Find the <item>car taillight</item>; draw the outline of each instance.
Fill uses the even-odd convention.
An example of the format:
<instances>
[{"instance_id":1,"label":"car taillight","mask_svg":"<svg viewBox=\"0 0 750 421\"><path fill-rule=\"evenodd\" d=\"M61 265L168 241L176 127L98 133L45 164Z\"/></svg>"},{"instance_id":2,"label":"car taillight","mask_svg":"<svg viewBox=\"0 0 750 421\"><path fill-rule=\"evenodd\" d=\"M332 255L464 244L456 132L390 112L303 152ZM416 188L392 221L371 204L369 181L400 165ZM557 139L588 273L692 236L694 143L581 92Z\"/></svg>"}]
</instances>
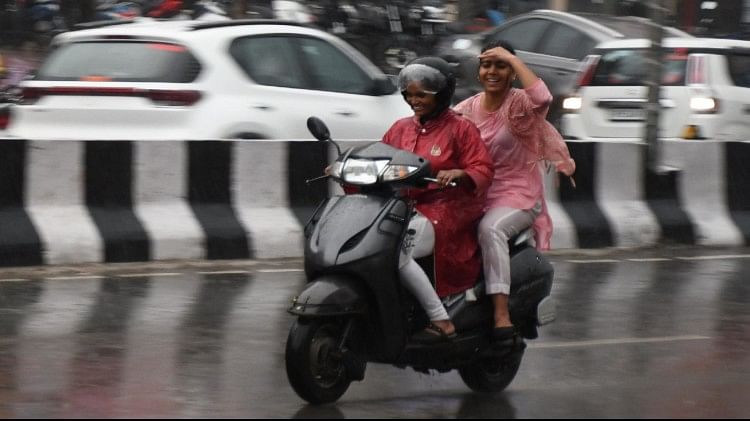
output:
<instances>
[{"instance_id":1,"label":"car taillight","mask_svg":"<svg viewBox=\"0 0 750 421\"><path fill-rule=\"evenodd\" d=\"M695 113L702 114L714 114L720 112L720 101L716 97L714 92L709 86L709 55L700 53L694 53L688 55L686 67L686 85L690 87L691 98L689 102L690 110Z\"/></svg>"},{"instance_id":2,"label":"car taillight","mask_svg":"<svg viewBox=\"0 0 750 421\"><path fill-rule=\"evenodd\" d=\"M600 55L588 55L585 59L582 66L579 78L578 77L577 86L582 87L590 85L593 79L594 74L597 66L600 59Z\"/></svg>"},{"instance_id":3,"label":"car taillight","mask_svg":"<svg viewBox=\"0 0 750 421\"><path fill-rule=\"evenodd\" d=\"M187 106L192 105L199 101L202 96L199 91L187 90L181 90L177 91L169 90L149 90L148 96L151 100L159 105L174 106Z\"/></svg>"},{"instance_id":4,"label":"car taillight","mask_svg":"<svg viewBox=\"0 0 750 421\"><path fill-rule=\"evenodd\" d=\"M42 95L41 89L37 88L32 88L26 87L21 89L21 90L18 102L23 105L33 105Z\"/></svg>"},{"instance_id":5,"label":"car taillight","mask_svg":"<svg viewBox=\"0 0 750 421\"><path fill-rule=\"evenodd\" d=\"M686 85L706 85L708 82L708 67L707 63L708 57L704 54L690 54L688 57L686 71Z\"/></svg>"},{"instance_id":6,"label":"car taillight","mask_svg":"<svg viewBox=\"0 0 750 421\"><path fill-rule=\"evenodd\" d=\"M10 111L11 107L8 105L3 105L5 106L0 106L0 130L5 130L8 126L10 122L10 116L11 118Z\"/></svg>"},{"instance_id":7,"label":"car taillight","mask_svg":"<svg viewBox=\"0 0 750 421\"><path fill-rule=\"evenodd\" d=\"M180 90L150 89L119 87L26 87L22 89L20 103L24 105L32 105L44 96L114 96L137 97L148 98L156 104L162 106L191 106L200 100L202 96L201 91L189 90Z\"/></svg>"}]
</instances>

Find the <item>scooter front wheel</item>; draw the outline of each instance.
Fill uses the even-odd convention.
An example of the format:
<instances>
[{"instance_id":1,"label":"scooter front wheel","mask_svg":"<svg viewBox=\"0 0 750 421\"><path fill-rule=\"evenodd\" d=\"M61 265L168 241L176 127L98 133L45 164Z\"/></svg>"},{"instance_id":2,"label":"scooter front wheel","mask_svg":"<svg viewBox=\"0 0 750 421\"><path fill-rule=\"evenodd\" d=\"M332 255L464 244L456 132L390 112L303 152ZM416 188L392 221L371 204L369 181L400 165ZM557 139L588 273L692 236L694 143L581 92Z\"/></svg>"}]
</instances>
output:
<instances>
[{"instance_id":1,"label":"scooter front wheel","mask_svg":"<svg viewBox=\"0 0 750 421\"><path fill-rule=\"evenodd\" d=\"M301 398L312 404L323 404L333 402L340 398L346 391L352 381L349 377L344 363L338 351L339 342L342 334L342 326L333 320L319 319L298 319L291 327L286 345L286 368L289 381L292 387Z\"/></svg>"}]
</instances>

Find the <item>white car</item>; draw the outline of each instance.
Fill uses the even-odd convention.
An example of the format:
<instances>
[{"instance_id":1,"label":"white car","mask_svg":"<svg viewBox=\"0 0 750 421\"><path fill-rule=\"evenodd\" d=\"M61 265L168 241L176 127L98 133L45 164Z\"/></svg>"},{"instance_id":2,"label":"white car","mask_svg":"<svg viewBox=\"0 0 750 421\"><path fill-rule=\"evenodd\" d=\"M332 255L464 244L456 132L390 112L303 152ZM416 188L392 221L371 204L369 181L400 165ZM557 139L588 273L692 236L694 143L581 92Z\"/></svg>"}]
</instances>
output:
<instances>
[{"instance_id":1,"label":"white car","mask_svg":"<svg viewBox=\"0 0 750 421\"><path fill-rule=\"evenodd\" d=\"M660 101L659 138L664 140L685 139L704 139L724 141L750 140L750 41L702 38L665 38L662 43L664 49ZM648 89L645 85L648 69L644 57L651 43L645 39L630 39L601 43L587 59L581 72L577 94L566 99L563 107L567 112L563 117L561 130L566 138L600 141L640 141L644 135Z\"/></svg>"},{"instance_id":2,"label":"white car","mask_svg":"<svg viewBox=\"0 0 750 421\"><path fill-rule=\"evenodd\" d=\"M158 21L145 19L64 33L54 39L52 52L44 60L33 78L22 83L22 99L12 110L8 132L11 136L29 139L178 140L242 138L249 139L312 139L306 127L306 119L312 115L323 119L338 139L379 139L397 118L411 115L411 111L390 79L351 46L331 34L299 24L258 20L205 22L193 21Z\"/></svg>"}]
</instances>

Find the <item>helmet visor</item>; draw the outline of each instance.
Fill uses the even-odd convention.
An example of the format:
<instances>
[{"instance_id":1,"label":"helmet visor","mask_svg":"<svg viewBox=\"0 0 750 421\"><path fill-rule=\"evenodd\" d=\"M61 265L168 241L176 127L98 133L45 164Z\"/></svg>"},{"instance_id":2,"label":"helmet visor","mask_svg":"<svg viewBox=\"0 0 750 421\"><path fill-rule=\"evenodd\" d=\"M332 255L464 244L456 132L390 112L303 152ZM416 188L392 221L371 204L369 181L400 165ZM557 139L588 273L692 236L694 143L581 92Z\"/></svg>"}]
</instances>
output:
<instances>
[{"instance_id":1,"label":"helmet visor","mask_svg":"<svg viewBox=\"0 0 750 421\"><path fill-rule=\"evenodd\" d=\"M413 63L404 67L399 74L398 79L398 85L401 92L405 92L411 83L418 82L426 93L432 94L436 94L447 87L447 79L445 75L435 68L423 64Z\"/></svg>"}]
</instances>

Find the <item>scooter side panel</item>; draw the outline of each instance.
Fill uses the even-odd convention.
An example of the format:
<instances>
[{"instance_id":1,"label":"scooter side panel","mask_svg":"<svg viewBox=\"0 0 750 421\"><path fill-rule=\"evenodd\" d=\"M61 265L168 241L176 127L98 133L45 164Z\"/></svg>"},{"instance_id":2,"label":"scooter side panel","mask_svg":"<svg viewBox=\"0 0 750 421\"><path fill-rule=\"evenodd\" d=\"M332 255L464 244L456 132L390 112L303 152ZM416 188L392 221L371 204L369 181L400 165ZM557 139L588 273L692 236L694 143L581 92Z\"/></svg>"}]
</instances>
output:
<instances>
[{"instance_id":1,"label":"scooter side panel","mask_svg":"<svg viewBox=\"0 0 750 421\"><path fill-rule=\"evenodd\" d=\"M310 266L328 268L336 265L342 250L354 246L359 236L363 235L375 222L378 216L383 210L383 202L388 198L381 198L373 195L367 196L353 194L349 195L331 197L319 215L315 215L316 222L308 239L305 246L305 263Z\"/></svg>"},{"instance_id":2,"label":"scooter side panel","mask_svg":"<svg viewBox=\"0 0 750 421\"><path fill-rule=\"evenodd\" d=\"M367 308L366 294L358 283L350 279L334 276L323 276L309 283L301 293L294 299L291 307L288 312L297 316L330 316L356 314L364 314Z\"/></svg>"},{"instance_id":3,"label":"scooter side panel","mask_svg":"<svg viewBox=\"0 0 750 421\"><path fill-rule=\"evenodd\" d=\"M511 259L511 292L509 300L509 308L512 321L519 329L524 337L532 339L537 337L536 327L538 323L537 318L537 306L544 298L550 295L554 273L554 269L547 259L535 249L530 246L514 254Z\"/></svg>"},{"instance_id":4,"label":"scooter side panel","mask_svg":"<svg viewBox=\"0 0 750 421\"><path fill-rule=\"evenodd\" d=\"M400 354L406 341L407 333L401 310L403 300L397 267L400 245L405 231L410 208L404 200L395 198L384 199L354 195L337 197L323 209L310 237L306 243L305 268L308 278L312 280L325 275L341 276L354 283L358 283L367 294L369 318L373 320L368 327L367 351L376 360L393 360ZM324 232L338 230L336 234ZM390 203L381 202L387 199Z\"/></svg>"},{"instance_id":5,"label":"scooter side panel","mask_svg":"<svg viewBox=\"0 0 750 421\"><path fill-rule=\"evenodd\" d=\"M523 285L527 284L530 280L539 278L554 274L554 269L547 259L537 250L531 246L527 246L511 256L511 290L516 289ZM551 288L551 279L549 287Z\"/></svg>"}]
</instances>

